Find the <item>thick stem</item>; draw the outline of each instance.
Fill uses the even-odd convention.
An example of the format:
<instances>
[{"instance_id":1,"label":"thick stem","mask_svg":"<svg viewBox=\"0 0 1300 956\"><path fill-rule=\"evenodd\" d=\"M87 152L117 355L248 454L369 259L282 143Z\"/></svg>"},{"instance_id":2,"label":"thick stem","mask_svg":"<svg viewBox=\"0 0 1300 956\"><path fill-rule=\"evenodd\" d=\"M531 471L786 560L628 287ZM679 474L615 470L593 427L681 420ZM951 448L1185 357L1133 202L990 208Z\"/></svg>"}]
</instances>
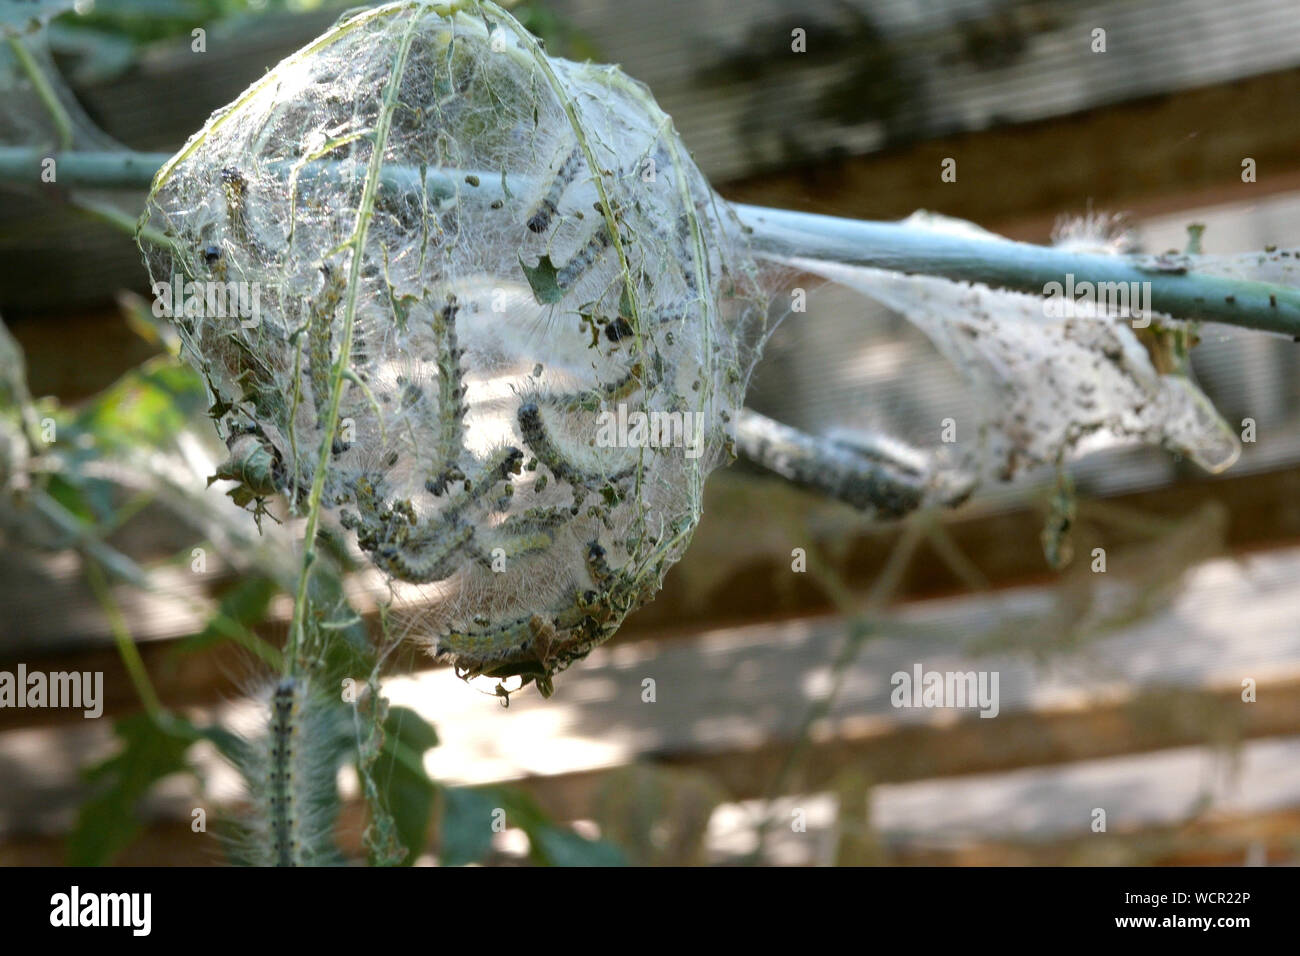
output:
<instances>
[{"instance_id":1,"label":"thick stem","mask_svg":"<svg viewBox=\"0 0 1300 956\"><path fill-rule=\"evenodd\" d=\"M1181 257L1177 272L1147 257L1088 255L1025 243L944 235L898 223L867 221L733 203L751 248L759 255L783 261L801 257L972 282L1042 296L1046 285L1072 275L1076 283L1150 283L1150 309L1179 319L1212 321L1300 337L1300 290L1286 286L1196 274L1196 255ZM124 153L56 153L58 182L63 187L112 188L146 188L165 159L158 154ZM26 148L0 147L0 182L39 186L43 151ZM424 187L436 195L451 191L459 172L429 170ZM419 171L384 166L383 180L418 189ZM484 186L490 188L494 179L484 174Z\"/></svg>"},{"instance_id":2,"label":"thick stem","mask_svg":"<svg viewBox=\"0 0 1300 956\"><path fill-rule=\"evenodd\" d=\"M783 261L799 257L972 282L1042 296L1050 282L1063 283L1068 274L1078 283L1149 283L1150 309L1179 319L1205 320L1300 336L1300 290L1266 283L1220 278L1195 273L1195 255L1178 260L1188 271L1171 271L1148 257L1127 257L1076 253L1020 242L951 236L895 223L872 222L738 204L733 205L755 253Z\"/></svg>"},{"instance_id":3,"label":"thick stem","mask_svg":"<svg viewBox=\"0 0 1300 956\"><path fill-rule=\"evenodd\" d=\"M169 158L169 154L123 151L56 151L27 147L0 146L0 183L35 187L143 190L148 188L155 174ZM51 158L55 160L55 183L46 184L42 180L43 162Z\"/></svg>"}]
</instances>

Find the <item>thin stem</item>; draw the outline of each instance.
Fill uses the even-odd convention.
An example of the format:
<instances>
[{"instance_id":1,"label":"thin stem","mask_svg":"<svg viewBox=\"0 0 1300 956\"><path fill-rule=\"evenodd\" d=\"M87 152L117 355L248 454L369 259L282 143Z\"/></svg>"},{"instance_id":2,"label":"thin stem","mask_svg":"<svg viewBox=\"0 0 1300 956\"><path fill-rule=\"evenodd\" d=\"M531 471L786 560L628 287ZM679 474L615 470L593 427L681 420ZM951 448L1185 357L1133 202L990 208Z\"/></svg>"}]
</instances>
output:
<instances>
[{"instance_id":1,"label":"thin stem","mask_svg":"<svg viewBox=\"0 0 1300 956\"><path fill-rule=\"evenodd\" d=\"M925 527L921 520L914 518L904 525L884 568L861 603L830 566L819 560L812 548L808 549L809 564L813 579L828 595L848 624L848 633L831 666L832 683L829 692L809 706L782 763L768 787L763 815L756 829L756 846L750 858L757 862L763 854L767 834L774 821L771 806L783 793L810 740L813 726L830 713L842 689L850 668L856 660L866 640L878 633L879 613L894 595L917 549L925 538Z\"/></svg>"},{"instance_id":2,"label":"thin stem","mask_svg":"<svg viewBox=\"0 0 1300 956\"><path fill-rule=\"evenodd\" d=\"M95 560L88 560L85 566L86 577L109 622L116 646L124 666L140 700L150 718L161 725L168 716L148 676L147 670L127 626L119 605L113 597L102 568Z\"/></svg>"},{"instance_id":3,"label":"thin stem","mask_svg":"<svg viewBox=\"0 0 1300 956\"><path fill-rule=\"evenodd\" d=\"M57 528L74 539L79 549L90 558L107 568L116 576L143 590L152 590L147 574L131 559L104 542L78 519L45 491L39 489L33 496L36 510Z\"/></svg>"},{"instance_id":4,"label":"thin stem","mask_svg":"<svg viewBox=\"0 0 1300 956\"><path fill-rule=\"evenodd\" d=\"M139 227L136 219L106 204L78 197L71 197L68 202L68 206L88 218L108 225L129 236L133 237L137 235L153 244L161 246L173 246L173 240L159 231L149 226Z\"/></svg>"},{"instance_id":5,"label":"thin stem","mask_svg":"<svg viewBox=\"0 0 1300 956\"><path fill-rule=\"evenodd\" d=\"M69 115L57 96L47 77L18 36L10 35L7 39L10 48L20 67L32 84L34 91L51 118L56 132L56 142L59 150L66 150L70 147L72 138L72 125Z\"/></svg>"},{"instance_id":6,"label":"thin stem","mask_svg":"<svg viewBox=\"0 0 1300 956\"><path fill-rule=\"evenodd\" d=\"M338 423L342 392L349 367L360 275L366 238L387 146L387 140L417 20L413 18L403 34L376 123L371 157L352 235L344 245L351 247L350 273L344 307L344 317L338 353L333 367L328 406L320 424L322 435L318 458L307 502L302 559L284 662L287 674L296 673L299 655L305 645L304 631L309 594L309 579L315 556L315 542L326 476Z\"/></svg>"}]
</instances>

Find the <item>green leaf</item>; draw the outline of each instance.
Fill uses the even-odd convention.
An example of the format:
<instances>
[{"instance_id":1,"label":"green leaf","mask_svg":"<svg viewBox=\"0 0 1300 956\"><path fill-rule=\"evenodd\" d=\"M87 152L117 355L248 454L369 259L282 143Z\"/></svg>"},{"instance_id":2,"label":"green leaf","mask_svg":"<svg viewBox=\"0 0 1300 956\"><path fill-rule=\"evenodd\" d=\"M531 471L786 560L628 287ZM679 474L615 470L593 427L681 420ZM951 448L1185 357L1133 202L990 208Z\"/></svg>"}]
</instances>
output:
<instances>
[{"instance_id":1,"label":"green leaf","mask_svg":"<svg viewBox=\"0 0 1300 956\"><path fill-rule=\"evenodd\" d=\"M90 433L101 448L126 450L135 447L161 447L176 437L188 425L190 418L205 406L206 396L201 377L169 356L158 356L126 374L95 398L77 417L73 425L74 433Z\"/></svg>"},{"instance_id":2,"label":"green leaf","mask_svg":"<svg viewBox=\"0 0 1300 956\"><path fill-rule=\"evenodd\" d=\"M522 828L530 840L530 854L534 863L544 866L627 866L626 856L616 845L604 840L589 840L569 828L555 824L529 795L515 787L498 787L493 790L500 806L505 809L508 824Z\"/></svg>"},{"instance_id":3,"label":"green leaf","mask_svg":"<svg viewBox=\"0 0 1300 956\"><path fill-rule=\"evenodd\" d=\"M101 505L99 494L87 495L88 491L99 491L97 486L88 484L79 473L70 470L63 474L55 474L50 477L46 490L50 497L67 512L84 524L93 525L102 519L92 506L90 498L94 499L97 505Z\"/></svg>"},{"instance_id":4,"label":"green leaf","mask_svg":"<svg viewBox=\"0 0 1300 956\"><path fill-rule=\"evenodd\" d=\"M75 866L106 865L135 840L142 828L136 805L159 780L178 772L193 772L185 760L185 753L198 734L197 729L174 717L166 730L144 713L117 720L113 730L123 745L118 753L85 772L85 778L97 792L82 805L67 844L68 864Z\"/></svg>"},{"instance_id":5,"label":"green leaf","mask_svg":"<svg viewBox=\"0 0 1300 956\"><path fill-rule=\"evenodd\" d=\"M625 281L620 294L619 311L619 316L629 320L635 317L631 295L631 287L630 283Z\"/></svg>"},{"instance_id":6,"label":"green leaf","mask_svg":"<svg viewBox=\"0 0 1300 956\"><path fill-rule=\"evenodd\" d=\"M440 833L440 861L443 866L458 866L484 860L491 851L493 812L500 805L491 791L446 786L443 790L443 806Z\"/></svg>"},{"instance_id":7,"label":"green leaf","mask_svg":"<svg viewBox=\"0 0 1300 956\"><path fill-rule=\"evenodd\" d=\"M537 265L530 267L520 258L521 267L537 301L542 305L558 303L564 296L566 292L558 284L556 267L551 260L549 255L544 255L539 258Z\"/></svg>"},{"instance_id":8,"label":"green leaf","mask_svg":"<svg viewBox=\"0 0 1300 956\"><path fill-rule=\"evenodd\" d=\"M277 583L269 577L255 575L242 579L222 597L219 606L219 613L229 620L248 628L264 618L272 598L280 591ZM215 619L209 621L201 631L178 642L174 649L175 653L186 653L206 648L230 638L229 629Z\"/></svg>"},{"instance_id":9,"label":"green leaf","mask_svg":"<svg viewBox=\"0 0 1300 956\"><path fill-rule=\"evenodd\" d=\"M404 707L392 707L384 723L384 745L372 771L381 793L398 841L408 851L402 865L412 865L428 843L437 787L424 770L423 757L426 751L438 744L437 730L415 711Z\"/></svg>"},{"instance_id":10,"label":"green leaf","mask_svg":"<svg viewBox=\"0 0 1300 956\"><path fill-rule=\"evenodd\" d=\"M546 865L567 867L616 866L627 866L628 860L620 848L605 840L590 840L570 829L551 825L544 825L528 833L534 856Z\"/></svg>"}]
</instances>

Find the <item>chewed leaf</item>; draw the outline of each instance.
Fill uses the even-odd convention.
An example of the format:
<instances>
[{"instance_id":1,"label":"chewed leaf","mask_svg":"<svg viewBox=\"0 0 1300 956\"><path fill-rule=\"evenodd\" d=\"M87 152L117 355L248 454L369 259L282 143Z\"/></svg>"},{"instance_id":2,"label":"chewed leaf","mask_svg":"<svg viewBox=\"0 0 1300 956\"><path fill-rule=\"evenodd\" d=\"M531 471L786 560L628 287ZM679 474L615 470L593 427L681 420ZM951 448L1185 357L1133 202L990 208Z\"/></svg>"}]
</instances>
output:
<instances>
[{"instance_id":1,"label":"chewed leaf","mask_svg":"<svg viewBox=\"0 0 1300 956\"><path fill-rule=\"evenodd\" d=\"M542 255L535 266L530 266L520 260L521 267L538 303L545 305L558 303L566 294L557 281L557 270L549 255Z\"/></svg>"}]
</instances>

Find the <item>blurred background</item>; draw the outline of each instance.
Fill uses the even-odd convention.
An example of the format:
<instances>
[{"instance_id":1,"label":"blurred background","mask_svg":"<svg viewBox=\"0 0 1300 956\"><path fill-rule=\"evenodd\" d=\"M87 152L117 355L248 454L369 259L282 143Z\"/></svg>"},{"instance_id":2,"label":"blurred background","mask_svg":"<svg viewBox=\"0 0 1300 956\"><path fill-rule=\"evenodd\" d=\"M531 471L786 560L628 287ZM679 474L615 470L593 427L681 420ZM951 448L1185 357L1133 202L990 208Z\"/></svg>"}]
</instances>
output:
<instances>
[{"instance_id":1,"label":"blurred background","mask_svg":"<svg viewBox=\"0 0 1300 956\"><path fill-rule=\"evenodd\" d=\"M404 738L417 759L385 777L399 830L417 845L408 862L872 865L1131 864L1291 864L1300 854L1300 360L1290 339L1206 325L1193 356L1197 379L1229 423L1254 422L1240 462L1215 478L1159 449L1108 450L1071 465L1071 493L1053 471L986 488L962 508L882 526L741 464L712 477L697 538L655 602L632 616L612 641L559 677L549 702L527 689L508 706L402 645L385 659L384 693L419 732ZM555 55L615 63L650 87L713 184L726 199L872 219L899 219L920 208L967 219L1014 239L1048 242L1060 217L1121 212L1144 251L1184 250L1194 223L1209 254L1300 246L1300 2L1191 0L664 0L660 3L540 0L512 8ZM205 480L220 459L200 382L176 364L146 312L147 276L131 238L54 191L0 187L0 314L22 352L36 418L58 424L57 473L42 493L63 510L32 513L34 496L7 459L0 573L0 669L103 672L104 716L86 721L75 711L0 708L0 863L221 863L220 845L194 829L194 811L238 806L240 785L211 742L154 734L141 723L142 695L196 725L247 721L259 649L282 641L288 615L283 528L264 531ZM349 3L229 0L86 0L48 25L49 56L79 108L78 139L169 153L269 67L325 29ZM808 312L785 320L755 373L752 407L814 433L932 434L965 387L908 323L858 296L816 286ZM891 706L891 674L924 670L999 673L999 714ZM341 770L340 845L351 860L365 857L359 775ZM360 640L379 634L381 611L371 589L344 584ZM502 833L466 824L481 807L508 807ZM135 217L144 192L89 197ZM396 628L418 626L418 608L403 607ZM192 52L194 28L206 30L206 52ZM807 571L791 570L794 548L807 554ZM946 158L956 159L956 182L940 178ZM23 128L11 105L4 133Z\"/></svg>"}]
</instances>

